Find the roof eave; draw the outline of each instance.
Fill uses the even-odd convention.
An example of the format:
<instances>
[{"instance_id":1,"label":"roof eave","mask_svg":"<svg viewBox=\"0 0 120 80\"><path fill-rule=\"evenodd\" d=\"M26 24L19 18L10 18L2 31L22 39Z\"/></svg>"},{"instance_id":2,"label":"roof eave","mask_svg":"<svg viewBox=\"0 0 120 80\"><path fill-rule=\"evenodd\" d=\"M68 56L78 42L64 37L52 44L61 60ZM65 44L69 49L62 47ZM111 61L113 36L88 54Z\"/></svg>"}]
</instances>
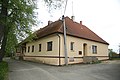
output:
<instances>
[{"instance_id":1,"label":"roof eave","mask_svg":"<svg viewBox=\"0 0 120 80\"><path fill-rule=\"evenodd\" d=\"M67 34L67 35L79 38L92 41L101 43L109 45L109 43L105 42L103 42L99 41L86 38L73 35L69 34ZM62 34L64 33L61 32L56 32Z\"/></svg>"}]
</instances>

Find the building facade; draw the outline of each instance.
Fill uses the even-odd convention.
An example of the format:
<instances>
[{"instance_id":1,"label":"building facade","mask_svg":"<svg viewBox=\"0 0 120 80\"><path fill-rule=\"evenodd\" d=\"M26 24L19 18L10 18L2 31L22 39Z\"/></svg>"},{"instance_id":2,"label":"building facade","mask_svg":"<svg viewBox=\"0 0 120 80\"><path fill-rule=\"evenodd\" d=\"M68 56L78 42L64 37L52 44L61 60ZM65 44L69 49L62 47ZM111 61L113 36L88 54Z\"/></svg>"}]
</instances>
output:
<instances>
[{"instance_id":1,"label":"building facade","mask_svg":"<svg viewBox=\"0 0 120 80\"><path fill-rule=\"evenodd\" d=\"M33 40L32 42L28 42L24 43L25 47L23 51L24 56L23 57L24 60L27 60L39 62L47 64L56 65L64 65L65 63L64 45L63 25L63 24L61 20L59 20L54 22L53 22L49 24L45 27L37 31L36 30L37 39ZM97 60L104 60L108 59L108 46L109 44L97 35L92 31L82 24L82 22L78 23L74 22L73 20L68 17L65 18L66 26L66 30L67 34L66 38L67 50L67 56L68 64L81 63L83 62L83 57L86 56L93 56L97 58L99 59Z\"/></svg>"}]
</instances>

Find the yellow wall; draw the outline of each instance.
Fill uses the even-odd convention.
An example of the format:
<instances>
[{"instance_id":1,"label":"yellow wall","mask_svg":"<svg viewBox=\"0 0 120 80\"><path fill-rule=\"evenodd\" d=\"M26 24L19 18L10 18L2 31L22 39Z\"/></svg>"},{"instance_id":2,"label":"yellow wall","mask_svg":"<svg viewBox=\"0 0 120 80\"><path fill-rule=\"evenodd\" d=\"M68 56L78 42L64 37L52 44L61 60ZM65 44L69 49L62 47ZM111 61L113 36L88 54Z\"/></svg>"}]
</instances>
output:
<instances>
[{"instance_id":1,"label":"yellow wall","mask_svg":"<svg viewBox=\"0 0 120 80\"><path fill-rule=\"evenodd\" d=\"M58 48L59 50L58 43L58 36L52 35L51 36L45 37L36 41L31 42L26 44L26 50L27 48L25 55L39 56L58 56ZM52 51L47 51L47 42L50 42L51 40L53 44L52 49ZM41 44L41 52L39 52L39 44ZM32 52L32 45L34 45L34 52ZM30 51L28 54L28 46L30 46Z\"/></svg>"},{"instance_id":2,"label":"yellow wall","mask_svg":"<svg viewBox=\"0 0 120 80\"><path fill-rule=\"evenodd\" d=\"M82 57L83 55L84 54L80 55L79 56L78 51L82 51L83 54L83 44L86 43L87 45L87 56L108 56L108 45L96 42L88 40L78 38L70 36L67 36L67 46L68 56L71 56ZM93 54L92 51L92 45L96 45L97 47L97 51L98 53L97 54ZM70 43L73 42L74 42L74 50L70 50ZM64 40L63 36L61 34L62 39L61 37L62 41L61 39L62 43L61 45L64 46L63 42ZM64 47L62 47L61 54L61 55L65 55L63 54L64 52Z\"/></svg>"},{"instance_id":3,"label":"yellow wall","mask_svg":"<svg viewBox=\"0 0 120 80\"><path fill-rule=\"evenodd\" d=\"M59 38L57 34L53 34L55 35L48 36L40 39L36 41L31 42L26 44L26 50L27 48L25 55L26 56L40 56L38 57L24 57L25 60L30 60L44 63L49 64L55 65L59 65L59 57L58 59L59 55ZM86 43L87 45L87 54L85 55L90 56L97 56L98 58L99 59L98 55L99 56L108 56L108 45L92 41L78 38L70 36L67 36L67 46L68 58L69 56L68 61L69 64L84 62L83 61L82 57L84 56L83 53L83 44ZM64 39L63 34L59 34L60 38L60 57L63 57L61 58L60 59L60 64L62 65L66 64L64 62ZM51 41L53 42L53 47L52 51L47 51L47 42L48 42ZM92 51L92 45L96 45L97 47L97 54L93 54ZM74 42L74 50L70 50L70 43L73 42ZM39 44L42 44L41 48L42 48L40 53L39 51ZM100 60L104 59L108 59L108 57L100 57ZM72 62L70 62L70 58L73 57L74 59L74 61ZM32 52L32 45L34 45L34 52ZM30 46L30 51L28 54L28 46ZM79 51L82 51L82 55L79 55ZM51 56L50 58L48 57L39 57L42 56ZM57 58L53 58L54 55Z\"/></svg>"},{"instance_id":4,"label":"yellow wall","mask_svg":"<svg viewBox=\"0 0 120 80\"><path fill-rule=\"evenodd\" d=\"M97 56L99 60L107 59L109 58L105 56L108 56L108 45L101 43L96 42L88 40L77 38L78 37L67 36L67 47L68 57L83 57L84 56L83 53L83 45L84 43L87 44L87 54L85 55L90 56ZM63 45L64 41L64 38L62 34L61 37L62 41L61 39L62 43L61 41L62 44L60 45L63 46L61 49L61 56L64 56L64 44ZM92 51L92 45L96 45L97 47L97 54L93 54ZM74 62L69 62L69 58L68 61L69 64L74 63L78 63L82 61L81 58L76 58L78 59L74 58L75 59ZM70 43L73 42L74 42L74 50L70 50ZM79 51L82 51L82 55L79 55ZM61 64L64 64L64 61L62 61L63 63ZM101 57L98 57L99 56Z\"/></svg>"},{"instance_id":5,"label":"yellow wall","mask_svg":"<svg viewBox=\"0 0 120 80\"><path fill-rule=\"evenodd\" d=\"M26 44L26 53L23 54L27 57L23 57L25 58L23 59L26 60L37 61L38 63L38 61L43 63L55 65L59 65L58 62L58 58L51 58L55 56L55 57L59 55L58 51L59 52L58 48L59 50L58 43L58 39L59 41L58 36L55 35L57 34L53 35L46 37L40 39L36 41L30 42ZM52 47L52 51L47 51L47 42L49 42L52 41L53 46ZM39 44L41 44L41 52L39 52ZM34 45L34 52L32 52L32 45ZM30 46L30 51L28 54L28 46ZM50 58L44 57L39 57L42 56L50 56ZM38 57L32 57L34 56L40 56ZM30 56L28 57L26 56Z\"/></svg>"},{"instance_id":6,"label":"yellow wall","mask_svg":"<svg viewBox=\"0 0 120 80\"><path fill-rule=\"evenodd\" d=\"M25 60L27 60L36 62L48 64L53 65L59 65L59 59L57 58L51 58L39 57L24 57Z\"/></svg>"}]
</instances>

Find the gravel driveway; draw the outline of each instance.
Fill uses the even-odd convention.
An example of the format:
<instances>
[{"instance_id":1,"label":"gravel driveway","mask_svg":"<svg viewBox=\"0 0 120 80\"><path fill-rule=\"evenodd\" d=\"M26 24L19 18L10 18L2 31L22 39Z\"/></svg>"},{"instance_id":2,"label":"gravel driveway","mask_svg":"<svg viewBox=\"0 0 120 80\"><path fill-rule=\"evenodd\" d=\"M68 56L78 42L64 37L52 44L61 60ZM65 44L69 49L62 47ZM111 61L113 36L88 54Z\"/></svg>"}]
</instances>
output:
<instances>
[{"instance_id":1,"label":"gravel driveway","mask_svg":"<svg viewBox=\"0 0 120 80\"><path fill-rule=\"evenodd\" d=\"M120 80L120 60L114 61L105 61L99 64L80 64L64 66L61 67L57 66L52 66L38 63L23 61L12 60L10 59L6 61L9 63L9 80Z\"/></svg>"}]
</instances>

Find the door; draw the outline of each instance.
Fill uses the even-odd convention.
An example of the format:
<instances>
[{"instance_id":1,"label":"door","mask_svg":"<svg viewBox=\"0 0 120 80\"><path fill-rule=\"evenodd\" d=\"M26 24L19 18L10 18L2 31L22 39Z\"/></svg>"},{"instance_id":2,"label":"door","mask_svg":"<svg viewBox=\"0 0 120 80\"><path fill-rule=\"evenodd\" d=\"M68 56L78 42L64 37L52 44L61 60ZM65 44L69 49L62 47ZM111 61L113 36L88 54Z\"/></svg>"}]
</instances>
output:
<instances>
[{"instance_id":1,"label":"door","mask_svg":"<svg viewBox=\"0 0 120 80\"><path fill-rule=\"evenodd\" d=\"M85 42L83 45L83 56L87 56L87 44Z\"/></svg>"}]
</instances>

